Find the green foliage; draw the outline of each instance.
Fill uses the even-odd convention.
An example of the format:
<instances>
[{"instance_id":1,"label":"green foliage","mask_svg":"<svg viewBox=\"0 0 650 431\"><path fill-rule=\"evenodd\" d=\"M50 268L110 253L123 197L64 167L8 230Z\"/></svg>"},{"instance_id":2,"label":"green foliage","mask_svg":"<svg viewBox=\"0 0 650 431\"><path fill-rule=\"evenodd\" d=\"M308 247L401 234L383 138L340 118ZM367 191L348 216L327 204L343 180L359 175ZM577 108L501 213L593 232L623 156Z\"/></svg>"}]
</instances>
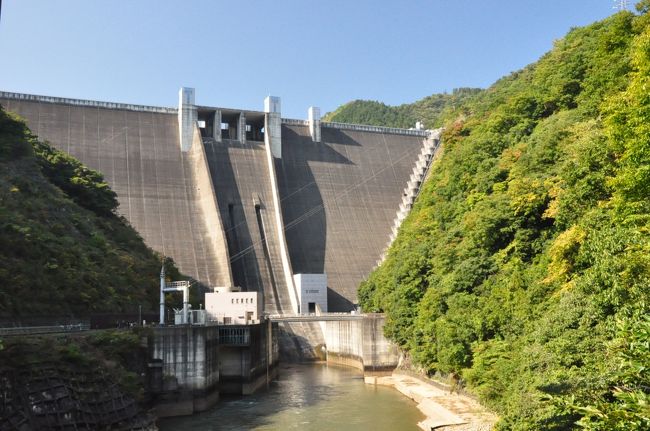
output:
<instances>
[{"instance_id":1,"label":"green foliage","mask_svg":"<svg viewBox=\"0 0 650 431\"><path fill-rule=\"evenodd\" d=\"M83 353L79 345L74 342L69 342L64 346L60 346L60 350L61 356L64 361L78 365L84 362L88 359Z\"/></svg>"},{"instance_id":2,"label":"green foliage","mask_svg":"<svg viewBox=\"0 0 650 431\"><path fill-rule=\"evenodd\" d=\"M15 115L9 114L0 116L0 130L3 132L0 135L0 162L4 162L33 154L31 146L25 140L25 136L29 134L26 124Z\"/></svg>"},{"instance_id":3,"label":"green foliage","mask_svg":"<svg viewBox=\"0 0 650 431\"><path fill-rule=\"evenodd\" d=\"M79 375L82 383L86 385L86 389L101 394L106 389L97 383L109 381L116 386L124 395L131 396L137 401L143 401L148 354L139 347L139 338L134 332L122 330L120 331L102 331L102 335L89 333L72 336L44 336L14 337L6 339L5 349L0 351L0 362L3 366L4 376L11 375L19 378L18 382L25 384L34 376L38 376L42 369L49 370L53 368L61 370L68 370L70 373L62 373L62 377ZM18 395L12 392L12 396ZM114 396L107 393L106 396Z\"/></svg>"},{"instance_id":4,"label":"green foliage","mask_svg":"<svg viewBox=\"0 0 650 431\"><path fill-rule=\"evenodd\" d=\"M650 368L648 318L650 304L650 198L650 20L624 11L587 27L574 29L536 63L463 100L461 104L424 120L428 125L444 119L443 150L385 261L359 288L359 301L365 310L387 312L386 332L427 372L457 373L481 400L500 414L500 430L649 429L648 372ZM639 9L647 13L647 1Z\"/></svg>"},{"instance_id":5,"label":"green foliage","mask_svg":"<svg viewBox=\"0 0 650 431\"><path fill-rule=\"evenodd\" d=\"M405 104L398 106L389 106L377 101L356 100L343 105L333 112L328 113L324 116L323 121L373 125L403 128L413 128L418 121L422 121L427 129L442 126L442 118L445 114L458 107L466 100L479 93L481 89L467 88L459 88L453 90L452 94L434 94L412 104Z\"/></svg>"},{"instance_id":6,"label":"green foliage","mask_svg":"<svg viewBox=\"0 0 650 431\"><path fill-rule=\"evenodd\" d=\"M607 380L604 388L598 387L588 390L589 396L595 400L587 406L574 395L560 399L548 398L560 408L570 413L575 413L581 417L577 423L581 428L592 431L640 431L650 429L650 401L648 390L650 381L650 317L646 316L626 316L616 321L616 330L613 340L609 342L606 355L613 358L612 368L605 376Z\"/></svg>"},{"instance_id":7,"label":"green foliage","mask_svg":"<svg viewBox=\"0 0 650 431\"><path fill-rule=\"evenodd\" d=\"M72 158L39 141L27 128L24 122L0 109L0 276L2 283L0 290L0 315L13 317L34 315L55 316L70 315L85 316L93 312L110 311L136 311L141 304L145 310L155 309L157 302L157 289L160 258L144 245L143 241L129 225L114 213L116 206L115 194L108 187L98 173L88 169Z\"/></svg>"},{"instance_id":8,"label":"green foliage","mask_svg":"<svg viewBox=\"0 0 650 431\"><path fill-rule=\"evenodd\" d=\"M72 157L32 137L31 142L43 173L52 183L61 189L78 204L101 215L109 215L118 207L117 195L111 190L101 174L86 167Z\"/></svg>"}]
</instances>

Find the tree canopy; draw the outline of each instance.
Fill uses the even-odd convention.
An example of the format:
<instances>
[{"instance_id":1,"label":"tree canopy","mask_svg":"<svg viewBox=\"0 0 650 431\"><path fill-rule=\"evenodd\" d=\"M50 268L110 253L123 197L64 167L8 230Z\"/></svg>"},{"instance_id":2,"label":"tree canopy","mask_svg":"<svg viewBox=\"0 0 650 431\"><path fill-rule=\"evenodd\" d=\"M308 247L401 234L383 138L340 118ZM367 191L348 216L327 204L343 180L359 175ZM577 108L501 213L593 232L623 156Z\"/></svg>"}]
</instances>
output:
<instances>
[{"instance_id":1,"label":"tree canopy","mask_svg":"<svg viewBox=\"0 0 650 431\"><path fill-rule=\"evenodd\" d=\"M573 29L536 63L506 77L430 121L444 122L443 150L384 262L360 287L359 298L364 311L384 311L387 315L386 331L425 373L457 373L471 392L500 414L499 430L566 430L580 427L592 430L650 430L650 349L650 320L650 127L650 22L647 15L647 2L641 2L639 16L624 11L586 27Z\"/></svg>"}]
</instances>

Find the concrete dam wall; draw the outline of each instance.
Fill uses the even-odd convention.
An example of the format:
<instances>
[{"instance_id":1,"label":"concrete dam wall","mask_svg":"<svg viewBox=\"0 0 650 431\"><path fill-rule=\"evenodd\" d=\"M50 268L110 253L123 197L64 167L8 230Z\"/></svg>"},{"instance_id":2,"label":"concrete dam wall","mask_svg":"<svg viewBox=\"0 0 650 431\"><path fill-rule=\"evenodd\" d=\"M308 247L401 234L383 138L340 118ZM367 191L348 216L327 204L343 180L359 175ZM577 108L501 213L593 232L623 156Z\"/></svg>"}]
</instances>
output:
<instances>
[{"instance_id":1,"label":"concrete dam wall","mask_svg":"<svg viewBox=\"0 0 650 431\"><path fill-rule=\"evenodd\" d=\"M283 158L275 160L287 239L293 271L297 273L326 273L328 277L328 309L335 311L350 310L356 301L356 292L359 284L370 272L388 240L392 224L402 198L403 191L422 147L422 138L417 136L390 134L359 130L330 128L324 124L322 128L322 143L313 142L307 126L284 125L282 129Z\"/></svg>"},{"instance_id":2,"label":"concrete dam wall","mask_svg":"<svg viewBox=\"0 0 650 431\"><path fill-rule=\"evenodd\" d=\"M425 141L435 139L428 131L321 123L310 109L310 121L280 119L279 102L263 112L197 106L182 90L178 109L55 98L0 92L0 104L25 118L33 133L102 173L119 198L118 212L128 220L151 248L175 259L181 271L209 287L235 287L263 293L265 311L274 314L298 313L297 290L291 275L301 273L327 273L328 311L349 311L355 306L357 286L369 274L390 238L392 227Z\"/></svg>"},{"instance_id":3,"label":"concrete dam wall","mask_svg":"<svg viewBox=\"0 0 650 431\"><path fill-rule=\"evenodd\" d=\"M201 197L197 189L200 171L194 168L193 154L180 152L176 113L160 109L111 104L112 108L91 104L49 103L37 98L23 99L8 99L0 94L0 102L5 108L25 118L30 129L42 139L49 141L53 146L73 156L89 167L102 173L111 187L118 194L119 211L139 233L151 248L167 256L173 257L181 271L208 285L226 285L231 277L226 255L218 250L219 245L211 240L204 216L201 212Z\"/></svg>"}]
</instances>

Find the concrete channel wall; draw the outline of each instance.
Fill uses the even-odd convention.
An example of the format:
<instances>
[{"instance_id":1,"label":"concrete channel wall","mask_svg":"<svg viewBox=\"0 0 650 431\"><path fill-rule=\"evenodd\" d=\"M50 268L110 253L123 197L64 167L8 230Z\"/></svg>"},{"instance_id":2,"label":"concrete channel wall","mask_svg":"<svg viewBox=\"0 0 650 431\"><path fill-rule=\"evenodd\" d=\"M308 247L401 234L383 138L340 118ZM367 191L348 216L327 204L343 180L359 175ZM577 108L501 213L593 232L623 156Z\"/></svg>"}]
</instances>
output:
<instances>
[{"instance_id":1,"label":"concrete channel wall","mask_svg":"<svg viewBox=\"0 0 650 431\"><path fill-rule=\"evenodd\" d=\"M293 313L293 306L289 293L294 287L288 283L283 267L282 251L275 214L278 210L275 205L270 177L269 166L264 142L248 140L242 142L237 140L223 139L219 142L209 138L203 138L212 179L217 195L219 209L226 233L230 255L234 284L248 291L262 292L264 296L264 310L273 313Z\"/></svg>"},{"instance_id":2,"label":"concrete channel wall","mask_svg":"<svg viewBox=\"0 0 650 431\"><path fill-rule=\"evenodd\" d=\"M215 251L215 266L217 271L216 286L223 286L230 287L234 286L230 263L230 259L223 222L218 207L216 193L213 184L207 157L198 126L195 124L193 128L193 143L189 151L185 155L190 168L189 171L192 178L191 184L194 186L198 205L192 210L200 212L195 216L203 221L204 239L208 244L208 248Z\"/></svg>"},{"instance_id":3,"label":"concrete channel wall","mask_svg":"<svg viewBox=\"0 0 650 431\"><path fill-rule=\"evenodd\" d=\"M383 328L385 321L384 315L378 314L367 314L360 320L334 321L320 322L324 333L327 352L327 359L328 363L350 366L360 369L367 376L390 374L398 364L399 354L397 347L383 336Z\"/></svg>"}]
</instances>

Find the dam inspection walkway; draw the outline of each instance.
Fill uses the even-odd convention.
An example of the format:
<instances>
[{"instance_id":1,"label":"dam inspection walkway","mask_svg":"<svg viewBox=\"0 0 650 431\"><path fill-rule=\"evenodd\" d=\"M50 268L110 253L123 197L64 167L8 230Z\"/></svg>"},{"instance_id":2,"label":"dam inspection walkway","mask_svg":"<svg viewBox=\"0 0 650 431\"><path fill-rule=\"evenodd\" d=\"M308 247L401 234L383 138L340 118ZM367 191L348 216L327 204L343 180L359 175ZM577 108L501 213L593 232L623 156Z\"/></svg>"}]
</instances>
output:
<instances>
[{"instance_id":1,"label":"dam inspection walkway","mask_svg":"<svg viewBox=\"0 0 650 431\"><path fill-rule=\"evenodd\" d=\"M310 314L272 314L267 316L272 322L311 322L334 321L350 321L363 320L364 316L361 314L342 313L332 313Z\"/></svg>"}]
</instances>

